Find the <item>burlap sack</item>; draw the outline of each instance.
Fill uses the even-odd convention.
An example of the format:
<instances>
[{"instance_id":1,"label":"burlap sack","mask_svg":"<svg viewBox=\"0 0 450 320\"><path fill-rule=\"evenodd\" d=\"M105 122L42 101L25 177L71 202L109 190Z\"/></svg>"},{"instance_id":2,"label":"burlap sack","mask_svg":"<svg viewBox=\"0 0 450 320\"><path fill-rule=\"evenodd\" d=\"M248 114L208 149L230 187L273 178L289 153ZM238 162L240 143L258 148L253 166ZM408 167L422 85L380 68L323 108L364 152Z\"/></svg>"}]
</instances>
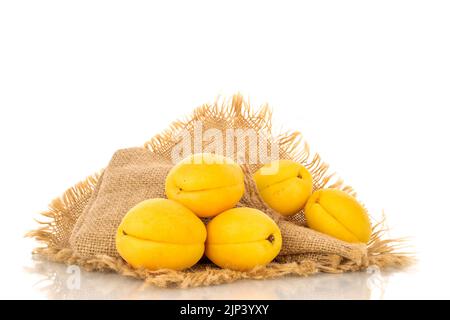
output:
<instances>
[{"instance_id":1,"label":"burlap sack","mask_svg":"<svg viewBox=\"0 0 450 320\"><path fill-rule=\"evenodd\" d=\"M221 269L203 261L187 271L156 270L133 270L121 259L115 248L115 232L122 218L131 207L145 199L164 196L164 183L166 175L173 165L173 149L181 142L176 130L182 128L191 134L197 129L196 124L201 123L203 133L212 128L225 135L226 129L249 129L264 132L264 136L278 144L280 158L298 161L308 168L313 177L314 189L333 187L354 194L353 189L345 185L328 172L328 167L317 154L311 156L308 146L298 132L273 136L271 129L271 113L266 106L257 113L253 113L240 95L235 95L230 103L205 105L197 109L190 119L173 123L168 130L150 140L143 147L126 149L117 151L103 172L93 176L66 191L63 196L53 201L48 211L42 214L52 219L39 229L28 234L46 243L44 247L38 248L35 252L50 259L67 263L76 263L90 270L112 270L124 274L145 279L149 283L161 286L174 285L184 287L223 283L245 278L267 278L291 274L305 275L317 272L336 272L362 270L372 263L379 266L402 266L409 263L411 257L395 251L399 242L392 240L380 240L381 232L377 226L369 245L347 243L306 228L302 211L287 220L268 207L260 197L251 175L262 163L250 163L246 155L241 159L245 175L246 191L238 206L254 207L261 210L273 218L279 226L282 233L283 243L282 249L275 262L248 272L241 272ZM248 150L247 145L242 146L243 141L236 139L232 143L236 150ZM210 151L212 143L205 142L201 151ZM234 158L241 156L236 153Z\"/></svg>"}]
</instances>

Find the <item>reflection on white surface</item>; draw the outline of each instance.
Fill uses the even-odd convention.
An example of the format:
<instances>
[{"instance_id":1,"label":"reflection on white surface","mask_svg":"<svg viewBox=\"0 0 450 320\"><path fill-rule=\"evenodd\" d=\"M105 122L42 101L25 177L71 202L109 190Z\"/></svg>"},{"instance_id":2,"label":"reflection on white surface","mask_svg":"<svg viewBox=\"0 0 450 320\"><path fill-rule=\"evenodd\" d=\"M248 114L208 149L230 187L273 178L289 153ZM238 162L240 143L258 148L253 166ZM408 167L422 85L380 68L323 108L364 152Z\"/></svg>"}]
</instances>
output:
<instances>
[{"instance_id":1,"label":"reflection on white surface","mask_svg":"<svg viewBox=\"0 0 450 320\"><path fill-rule=\"evenodd\" d=\"M33 288L41 298L56 299L376 299L383 298L384 289L388 282L390 273L381 273L376 269L371 269L367 272L360 272L348 274L320 274L308 277L287 277L270 280L244 280L229 284L215 286L185 289L168 289L149 286L144 286L142 281L110 273L89 272L81 270L77 267L44 261L34 260L31 265L24 268L25 273L33 278Z\"/></svg>"}]
</instances>

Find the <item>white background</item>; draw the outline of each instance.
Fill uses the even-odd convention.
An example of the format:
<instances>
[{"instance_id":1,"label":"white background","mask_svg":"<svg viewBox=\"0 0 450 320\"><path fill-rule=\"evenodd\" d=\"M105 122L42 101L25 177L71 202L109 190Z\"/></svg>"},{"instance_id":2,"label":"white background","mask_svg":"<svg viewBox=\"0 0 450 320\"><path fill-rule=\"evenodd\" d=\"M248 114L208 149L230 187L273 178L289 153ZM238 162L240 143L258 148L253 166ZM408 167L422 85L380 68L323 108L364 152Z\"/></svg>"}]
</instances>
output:
<instances>
[{"instance_id":1,"label":"white background","mask_svg":"<svg viewBox=\"0 0 450 320\"><path fill-rule=\"evenodd\" d=\"M450 3L446 1L221 1L17 1L0 1L0 198L1 230L0 298L362 298L449 298L449 175L450 159L448 150L450 93ZM262 281L246 281L230 285L190 290L137 289L141 283L114 275L83 274L80 291L71 291L57 285L66 280L65 267L53 264L39 264L31 259L30 251L35 243L22 237L26 231L36 226L33 220L51 199L79 180L105 166L115 149L140 145L177 118L188 115L195 106L214 100L218 94L228 96L239 90L257 107L266 101L273 107L275 125L281 129L300 130L312 146L352 186L376 217L385 210L392 236L410 236L419 261L414 267L402 272L387 272L374 287L365 273Z\"/></svg>"}]
</instances>

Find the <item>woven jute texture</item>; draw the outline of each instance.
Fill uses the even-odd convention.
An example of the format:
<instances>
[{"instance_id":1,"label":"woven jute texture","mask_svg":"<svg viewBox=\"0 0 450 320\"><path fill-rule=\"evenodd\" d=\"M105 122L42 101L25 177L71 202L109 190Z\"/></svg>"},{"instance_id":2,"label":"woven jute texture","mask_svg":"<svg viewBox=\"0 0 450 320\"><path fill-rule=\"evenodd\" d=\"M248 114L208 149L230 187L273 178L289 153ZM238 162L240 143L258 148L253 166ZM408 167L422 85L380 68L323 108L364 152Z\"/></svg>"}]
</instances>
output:
<instances>
[{"instance_id":1,"label":"woven jute texture","mask_svg":"<svg viewBox=\"0 0 450 320\"><path fill-rule=\"evenodd\" d=\"M119 150L114 154L107 167L67 190L63 195L52 201L48 210L41 214L47 218L39 229L31 231L28 235L44 243L33 252L51 260L72 264L77 264L89 270L114 271L125 275L143 279L146 283L164 287L171 286L186 287L226 283L241 279L258 279L271 278L289 274L307 275L319 272L341 272L362 270L373 264L379 267L406 266L411 262L411 255L400 252L402 241L384 239L382 224L373 223L374 232L369 244L350 244L314 231L304 226L304 213L300 212L289 218L284 218L269 208L260 197L251 174L263 164L251 160L248 146L253 143L260 146L261 140L250 141L256 137L248 136L247 142L235 136L231 139L232 157L241 162L245 177L246 192L237 206L245 206L259 209L274 219L282 231L283 245L280 254L270 265L245 272L217 268L205 259L190 269L184 271L162 270L155 271L133 269L120 258L115 247L115 232L126 212L136 204L146 199L164 196L164 186L166 175L174 164L174 153L184 137L179 134L181 128L191 135L210 135L211 128L225 140L230 138L228 129L251 130L262 134L258 138L264 137L267 146L269 141L276 143L279 149L279 158L295 160L303 164L313 174L314 190L327 187L340 189L355 196L355 192L332 173L317 154L311 154L308 146L299 132L290 132L276 135L272 134L271 110L266 106L253 113L248 103L243 100L241 95L236 95L231 99L197 108L189 119L174 122L166 131L156 136L140 147ZM225 154L225 146L214 145L214 140L203 142L199 149L191 139L189 150L197 152L213 152Z\"/></svg>"}]
</instances>

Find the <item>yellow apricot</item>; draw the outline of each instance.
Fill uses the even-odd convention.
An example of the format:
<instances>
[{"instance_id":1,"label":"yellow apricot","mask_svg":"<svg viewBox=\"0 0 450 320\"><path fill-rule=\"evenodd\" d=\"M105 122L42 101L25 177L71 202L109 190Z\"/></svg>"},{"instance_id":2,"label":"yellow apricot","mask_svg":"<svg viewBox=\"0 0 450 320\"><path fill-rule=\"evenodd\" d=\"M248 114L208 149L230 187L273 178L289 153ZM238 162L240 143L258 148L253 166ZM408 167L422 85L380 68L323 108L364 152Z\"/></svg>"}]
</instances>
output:
<instances>
[{"instance_id":1,"label":"yellow apricot","mask_svg":"<svg viewBox=\"0 0 450 320\"><path fill-rule=\"evenodd\" d=\"M359 242L366 243L369 241L372 231L369 217L366 210L355 198L340 190L336 189L322 189L313 193L305 207L305 216L307 224L310 228L329 235L344 241L351 242Z\"/></svg>"},{"instance_id":2,"label":"yellow apricot","mask_svg":"<svg viewBox=\"0 0 450 320\"><path fill-rule=\"evenodd\" d=\"M313 186L312 177L308 170L298 163L290 160L278 160L265 165L254 174L254 179L261 196L266 203L273 209L284 216L292 215L298 212L303 208L312 192Z\"/></svg>"},{"instance_id":3,"label":"yellow apricot","mask_svg":"<svg viewBox=\"0 0 450 320\"><path fill-rule=\"evenodd\" d=\"M176 201L184 205L200 217L211 217L235 206L243 195L245 190L244 183L244 176L241 167L231 159L218 155L205 153L203 154L195 154L183 160L171 169L166 179L165 191L168 198Z\"/></svg>"},{"instance_id":4,"label":"yellow apricot","mask_svg":"<svg viewBox=\"0 0 450 320\"><path fill-rule=\"evenodd\" d=\"M207 237L205 255L213 262L220 267L243 271L268 264L277 256L281 248L282 240L280 231L276 223L269 217L258 209L241 207L228 210L220 214L211 220L207 225Z\"/></svg>"},{"instance_id":5,"label":"yellow apricot","mask_svg":"<svg viewBox=\"0 0 450 320\"><path fill-rule=\"evenodd\" d=\"M181 270L193 266L203 256L206 237L206 229L202 221L191 211L182 205L171 200L157 198L143 201L131 209L124 217L118 228L116 236L116 248L122 258L135 268L145 267L152 270L165 269Z\"/></svg>"}]
</instances>

